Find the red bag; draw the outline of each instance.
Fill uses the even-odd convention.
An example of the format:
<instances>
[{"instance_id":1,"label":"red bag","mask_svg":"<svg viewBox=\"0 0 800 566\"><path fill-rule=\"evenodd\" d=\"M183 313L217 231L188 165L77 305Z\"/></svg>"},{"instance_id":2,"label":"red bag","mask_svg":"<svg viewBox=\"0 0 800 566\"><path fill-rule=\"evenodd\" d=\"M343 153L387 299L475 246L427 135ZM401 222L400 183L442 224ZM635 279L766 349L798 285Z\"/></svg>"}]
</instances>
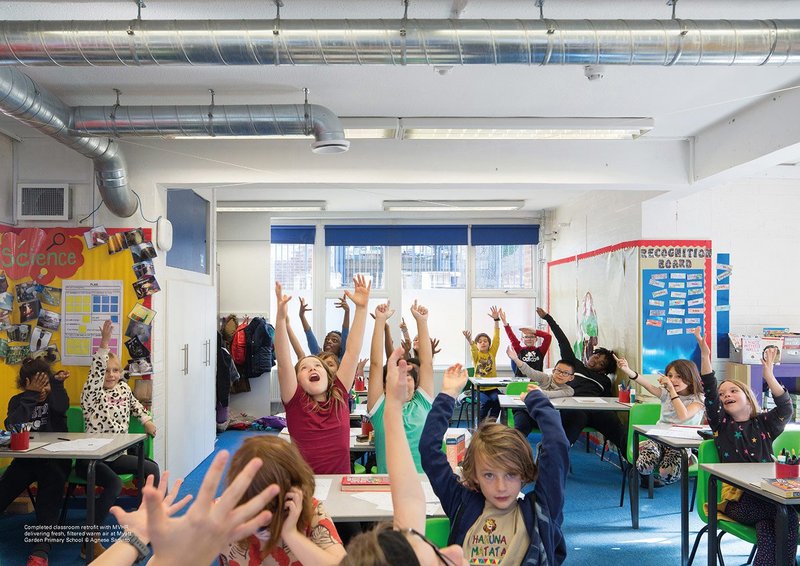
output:
<instances>
[{"instance_id":1,"label":"red bag","mask_svg":"<svg viewBox=\"0 0 800 566\"><path fill-rule=\"evenodd\" d=\"M247 340L245 331L249 324L249 320L240 324L234 333L230 350L232 358L235 364L241 366L245 364L247 351Z\"/></svg>"}]
</instances>

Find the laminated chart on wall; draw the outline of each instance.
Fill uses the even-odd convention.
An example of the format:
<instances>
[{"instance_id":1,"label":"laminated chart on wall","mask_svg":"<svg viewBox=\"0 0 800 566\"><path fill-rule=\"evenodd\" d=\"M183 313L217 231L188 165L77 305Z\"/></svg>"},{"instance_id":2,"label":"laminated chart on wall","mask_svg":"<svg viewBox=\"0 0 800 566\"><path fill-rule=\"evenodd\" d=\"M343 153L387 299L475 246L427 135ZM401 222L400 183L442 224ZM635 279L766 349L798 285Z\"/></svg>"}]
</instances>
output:
<instances>
[{"instance_id":1,"label":"laminated chart on wall","mask_svg":"<svg viewBox=\"0 0 800 566\"><path fill-rule=\"evenodd\" d=\"M710 249L702 246L657 246L653 248L644 246L640 249L642 333L642 373L650 374L663 371L668 363L678 358L689 359L700 365L700 356L695 337L689 332L700 325L705 335L709 320L710 298L707 290L710 267Z\"/></svg>"},{"instance_id":2,"label":"laminated chart on wall","mask_svg":"<svg viewBox=\"0 0 800 566\"><path fill-rule=\"evenodd\" d=\"M63 326L62 335L62 357L65 364L76 365L90 365L93 352L99 347L101 336L101 329L105 320L111 319L114 324L114 330L109 349L119 357L121 345L121 327L123 303L123 282L119 280L65 280L63 286L62 315Z\"/></svg>"}]
</instances>

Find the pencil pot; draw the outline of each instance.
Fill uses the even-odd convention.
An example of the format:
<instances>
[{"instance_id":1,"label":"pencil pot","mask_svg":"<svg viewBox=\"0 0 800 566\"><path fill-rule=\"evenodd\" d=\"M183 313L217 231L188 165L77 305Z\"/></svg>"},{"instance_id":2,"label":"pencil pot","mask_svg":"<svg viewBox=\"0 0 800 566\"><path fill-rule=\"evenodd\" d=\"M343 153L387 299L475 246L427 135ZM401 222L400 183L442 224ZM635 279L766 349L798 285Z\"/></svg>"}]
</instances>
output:
<instances>
[{"instance_id":1,"label":"pencil pot","mask_svg":"<svg viewBox=\"0 0 800 566\"><path fill-rule=\"evenodd\" d=\"M367 416L363 416L361 426L361 435L369 435L369 433L373 431L373 426L371 422Z\"/></svg>"},{"instance_id":2,"label":"pencil pot","mask_svg":"<svg viewBox=\"0 0 800 566\"><path fill-rule=\"evenodd\" d=\"M618 401L622 403L630 403L631 390L620 390L618 394Z\"/></svg>"},{"instance_id":3,"label":"pencil pot","mask_svg":"<svg viewBox=\"0 0 800 566\"><path fill-rule=\"evenodd\" d=\"M787 464L776 462L775 465L775 477L780 479L783 478L796 478L800 477L800 464Z\"/></svg>"},{"instance_id":4,"label":"pencil pot","mask_svg":"<svg viewBox=\"0 0 800 566\"><path fill-rule=\"evenodd\" d=\"M20 432L11 434L10 445L10 450L27 450L29 447L30 438L30 434L28 430Z\"/></svg>"}]
</instances>

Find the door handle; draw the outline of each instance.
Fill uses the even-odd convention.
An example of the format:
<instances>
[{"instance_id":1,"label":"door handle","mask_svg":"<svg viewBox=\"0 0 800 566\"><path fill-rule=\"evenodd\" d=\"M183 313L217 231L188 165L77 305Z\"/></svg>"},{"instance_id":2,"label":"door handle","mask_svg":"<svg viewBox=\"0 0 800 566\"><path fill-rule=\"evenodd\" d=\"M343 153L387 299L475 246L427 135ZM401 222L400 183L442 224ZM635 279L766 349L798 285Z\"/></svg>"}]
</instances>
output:
<instances>
[{"instance_id":1,"label":"door handle","mask_svg":"<svg viewBox=\"0 0 800 566\"><path fill-rule=\"evenodd\" d=\"M206 355L204 365L209 366L210 366L211 362L211 340L209 339L204 342L204 344L206 348Z\"/></svg>"},{"instance_id":2,"label":"door handle","mask_svg":"<svg viewBox=\"0 0 800 566\"><path fill-rule=\"evenodd\" d=\"M188 369L189 363L189 345L185 344L182 349L184 353L184 360L183 375L187 375L189 371Z\"/></svg>"}]
</instances>

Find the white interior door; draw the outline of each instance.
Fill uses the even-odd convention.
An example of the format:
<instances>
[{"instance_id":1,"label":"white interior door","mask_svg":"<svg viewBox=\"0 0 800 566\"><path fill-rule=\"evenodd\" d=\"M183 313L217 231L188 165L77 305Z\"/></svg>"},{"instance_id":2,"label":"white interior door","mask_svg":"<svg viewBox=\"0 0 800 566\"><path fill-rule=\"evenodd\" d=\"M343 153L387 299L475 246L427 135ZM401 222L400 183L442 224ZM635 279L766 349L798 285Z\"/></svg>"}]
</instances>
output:
<instances>
[{"instance_id":1,"label":"white interior door","mask_svg":"<svg viewBox=\"0 0 800 566\"><path fill-rule=\"evenodd\" d=\"M186 476L213 451L215 435L215 415L214 406L215 390L214 355L216 350L215 298L214 287L179 281L167 281L166 392L166 467L174 478Z\"/></svg>"}]
</instances>

